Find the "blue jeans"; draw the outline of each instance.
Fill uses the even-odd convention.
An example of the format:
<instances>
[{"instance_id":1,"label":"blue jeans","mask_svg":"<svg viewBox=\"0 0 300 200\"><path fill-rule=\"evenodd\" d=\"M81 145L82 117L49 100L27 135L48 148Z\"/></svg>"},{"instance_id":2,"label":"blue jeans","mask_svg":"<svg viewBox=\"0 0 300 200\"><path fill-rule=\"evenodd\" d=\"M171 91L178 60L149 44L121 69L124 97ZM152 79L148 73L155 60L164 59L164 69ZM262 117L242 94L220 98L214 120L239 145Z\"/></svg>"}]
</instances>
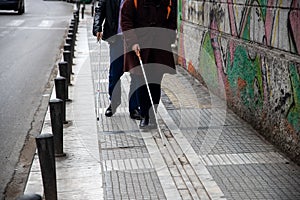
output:
<instances>
[{"instance_id":1,"label":"blue jeans","mask_svg":"<svg viewBox=\"0 0 300 200\"><path fill-rule=\"evenodd\" d=\"M110 97L112 107L116 108L121 102L121 82L120 78L124 73L123 69L124 61L124 54L123 41L122 36L115 36L115 38L114 42L110 43L110 60L109 79L109 83L108 87L109 91L109 99ZM138 97L137 94L137 90L133 91L135 87L133 86L136 79L132 79L132 81L130 85L129 98L129 110L130 112L139 107Z\"/></svg>"}]
</instances>

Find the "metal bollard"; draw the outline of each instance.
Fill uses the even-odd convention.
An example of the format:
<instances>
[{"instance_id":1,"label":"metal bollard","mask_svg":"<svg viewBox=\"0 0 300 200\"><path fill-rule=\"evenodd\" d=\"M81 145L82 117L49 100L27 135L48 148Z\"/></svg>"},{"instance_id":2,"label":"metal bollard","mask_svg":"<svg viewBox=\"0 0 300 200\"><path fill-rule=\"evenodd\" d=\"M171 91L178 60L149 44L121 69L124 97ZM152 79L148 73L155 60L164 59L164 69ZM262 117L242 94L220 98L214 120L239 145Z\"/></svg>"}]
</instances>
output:
<instances>
[{"instance_id":1,"label":"metal bollard","mask_svg":"<svg viewBox=\"0 0 300 200\"><path fill-rule=\"evenodd\" d=\"M68 31L68 33L72 33L73 35L74 44L75 44L76 38L75 28L73 24L70 24Z\"/></svg>"},{"instance_id":2,"label":"metal bollard","mask_svg":"<svg viewBox=\"0 0 300 200\"><path fill-rule=\"evenodd\" d=\"M66 38L66 43L70 45L71 45L71 52L70 50L71 54L71 65L73 65L73 59L72 59L74 56L74 51L75 47L74 49L73 39L69 37Z\"/></svg>"},{"instance_id":3,"label":"metal bollard","mask_svg":"<svg viewBox=\"0 0 300 200\"><path fill-rule=\"evenodd\" d=\"M48 200L57 200L57 194L56 173L56 169L54 151L53 135L51 134L42 134L36 137L36 147L37 145L39 159L43 182L45 199Z\"/></svg>"},{"instance_id":4,"label":"metal bollard","mask_svg":"<svg viewBox=\"0 0 300 200\"><path fill-rule=\"evenodd\" d=\"M78 26L79 22L79 10L80 9L76 10L73 14L75 20Z\"/></svg>"},{"instance_id":5,"label":"metal bollard","mask_svg":"<svg viewBox=\"0 0 300 200\"><path fill-rule=\"evenodd\" d=\"M36 194L24 194L24 195L17 198L17 200L42 200L42 197L40 195Z\"/></svg>"},{"instance_id":6,"label":"metal bollard","mask_svg":"<svg viewBox=\"0 0 300 200\"><path fill-rule=\"evenodd\" d=\"M66 40L69 38L72 40L70 41L68 41L68 45L69 43L70 42L71 44L71 48L72 58L74 58L75 46L74 34L72 33L68 33L67 35L67 39Z\"/></svg>"},{"instance_id":7,"label":"metal bollard","mask_svg":"<svg viewBox=\"0 0 300 200\"><path fill-rule=\"evenodd\" d=\"M66 120L66 104L65 89L66 79L63 77L58 77L54 79L55 83L56 98L61 99L63 102L63 110L62 114L63 118L63 123L65 124L69 123Z\"/></svg>"},{"instance_id":8,"label":"metal bollard","mask_svg":"<svg viewBox=\"0 0 300 200\"><path fill-rule=\"evenodd\" d=\"M71 45L70 45L66 43L64 45L64 51L70 51L71 53Z\"/></svg>"},{"instance_id":9,"label":"metal bollard","mask_svg":"<svg viewBox=\"0 0 300 200\"><path fill-rule=\"evenodd\" d=\"M74 29L75 31L74 26L74 19L72 19L69 26L69 29Z\"/></svg>"},{"instance_id":10,"label":"metal bollard","mask_svg":"<svg viewBox=\"0 0 300 200\"><path fill-rule=\"evenodd\" d=\"M66 85L68 86L70 83L70 76L68 67L68 63L64 61L58 63L59 69L59 75L65 78L66 78ZM66 91L66 99L68 99L68 91L67 93L68 88L67 86Z\"/></svg>"},{"instance_id":11,"label":"metal bollard","mask_svg":"<svg viewBox=\"0 0 300 200\"><path fill-rule=\"evenodd\" d=\"M79 22L79 15L75 15L75 20L76 34L78 32Z\"/></svg>"},{"instance_id":12,"label":"metal bollard","mask_svg":"<svg viewBox=\"0 0 300 200\"><path fill-rule=\"evenodd\" d=\"M79 11L81 2L78 0L76 3L76 11Z\"/></svg>"},{"instance_id":13,"label":"metal bollard","mask_svg":"<svg viewBox=\"0 0 300 200\"><path fill-rule=\"evenodd\" d=\"M75 19L71 19L71 25L73 25L74 29L74 34L76 34L78 30L78 29Z\"/></svg>"},{"instance_id":14,"label":"metal bollard","mask_svg":"<svg viewBox=\"0 0 300 200\"><path fill-rule=\"evenodd\" d=\"M74 29L74 25L70 25L68 30L68 34L71 33L75 36Z\"/></svg>"},{"instance_id":15,"label":"metal bollard","mask_svg":"<svg viewBox=\"0 0 300 200\"><path fill-rule=\"evenodd\" d=\"M84 15L85 7L85 3L84 3L81 9L82 20L83 18L84 20Z\"/></svg>"},{"instance_id":16,"label":"metal bollard","mask_svg":"<svg viewBox=\"0 0 300 200\"><path fill-rule=\"evenodd\" d=\"M73 34L75 31L75 26L74 19L71 19L71 21L69 27L71 29L73 29Z\"/></svg>"},{"instance_id":17,"label":"metal bollard","mask_svg":"<svg viewBox=\"0 0 300 200\"><path fill-rule=\"evenodd\" d=\"M71 19L70 25L73 26L74 30L74 34L76 34L76 26L75 19Z\"/></svg>"},{"instance_id":18,"label":"metal bollard","mask_svg":"<svg viewBox=\"0 0 300 200\"><path fill-rule=\"evenodd\" d=\"M92 2L91 9L91 15L93 18L94 14L94 2Z\"/></svg>"},{"instance_id":19,"label":"metal bollard","mask_svg":"<svg viewBox=\"0 0 300 200\"><path fill-rule=\"evenodd\" d=\"M72 61L71 56L71 52L69 51L64 51L63 54L64 61L68 63L68 68L70 76L72 74L73 74L72 70L72 66L71 59Z\"/></svg>"},{"instance_id":20,"label":"metal bollard","mask_svg":"<svg viewBox=\"0 0 300 200\"><path fill-rule=\"evenodd\" d=\"M59 99L51 99L49 102L50 110L51 124L54 142L55 157L63 157L67 155L63 152L63 118L62 114L63 110L63 100Z\"/></svg>"},{"instance_id":21,"label":"metal bollard","mask_svg":"<svg viewBox=\"0 0 300 200\"><path fill-rule=\"evenodd\" d=\"M59 75L65 78L66 80L65 91L65 95L66 101L70 101L68 93L68 86L70 82L70 74L68 72L68 63L66 62L60 62L59 64L58 62L59 68Z\"/></svg>"},{"instance_id":22,"label":"metal bollard","mask_svg":"<svg viewBox=\"0 0 300 200\"><path fill-rule=\"evenodd\" d=\"M73 29L69 28L68 30L67 37L72 39L72 44L75 45L74 38L74 36Z\"/></svg>"}]
</instances>

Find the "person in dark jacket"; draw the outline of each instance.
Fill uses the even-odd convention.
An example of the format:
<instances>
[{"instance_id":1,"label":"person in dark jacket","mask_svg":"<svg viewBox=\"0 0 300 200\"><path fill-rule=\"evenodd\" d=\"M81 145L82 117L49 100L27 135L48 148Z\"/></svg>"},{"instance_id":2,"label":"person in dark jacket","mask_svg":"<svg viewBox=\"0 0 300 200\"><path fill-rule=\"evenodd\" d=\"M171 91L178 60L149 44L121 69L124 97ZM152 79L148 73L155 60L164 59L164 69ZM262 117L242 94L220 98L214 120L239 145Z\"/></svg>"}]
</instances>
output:
<instances>
[{"instance_id":1,"label":"person in dark jacket","mask_svg":"<svg viewBox=\"0 0 300 200\"><path fill-rule=\"evenodd\" d=\"M135 79L138 79L140 87L139 92L139 99L142 119L140 122L140 128L147 128L151 123L151 113L155 112L159 103L161 95L161 83L164 73L176 73L173 54L171 48L171 44L175 41L177 24L177 4L176 0L126 0L122 8L121 17L121 25L124 36L125 54L125 67L124 71L129 71L130 73L135 75ZM141 68L138 57L140 55L146 74L151 95L155 107L151 109L152 106Z\"/></svg>"},{"instance_id":2,"label":"person in dark jacket","mask_svg":"<svg viewBox=\"0 0 300 200\"><path fill-rule=\"evenodd\" d=\"M103 39L109 43L110 55L109 82L109 97L111 102L105 113L106 117L110 117L116 112L116 108L120 105L121 101L121 90L120 79L124 72L123 70L124 64L124 52L122 32L120 25L120 10L122 5L125 0L100 0L97 7L95 9L95 14L93 24L93 35L97 37L97 40ZM130 117L133 119L140 119L139 106L137 95L137 92L132 92L132 84L130 87L129 103L129 107ZM104 27L102 27L103 21L104 23Z\"/></svg>"}]
</instances>

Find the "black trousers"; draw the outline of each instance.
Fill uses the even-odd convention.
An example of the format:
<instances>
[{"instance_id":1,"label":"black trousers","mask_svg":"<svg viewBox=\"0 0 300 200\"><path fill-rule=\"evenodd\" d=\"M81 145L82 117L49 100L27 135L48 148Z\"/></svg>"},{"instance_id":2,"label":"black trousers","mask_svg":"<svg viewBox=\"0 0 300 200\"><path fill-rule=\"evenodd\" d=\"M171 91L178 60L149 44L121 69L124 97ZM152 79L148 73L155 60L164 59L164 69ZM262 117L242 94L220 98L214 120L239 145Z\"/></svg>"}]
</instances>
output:
<instances>
[{"instance_id":1,"label":"black trousers","mask_svg":"<svg viewBox=\"0 0 300 200\"><path fill-rule=\"evenodd\" d=\"M164 74L156 74L156 76L149 76L149 73L147 77L147 78L150 91L153 102L155 107L153 108L152 108L151 102L145 81L144 76L139 76L140 82L141 83L142 83L139 89L138 90L139 99L141 115L143 117L153 117L153 111L156 111L156 109L159 103L161 96L161 83L163 75Z\"/></svg>"},{"instance_id":2,"label":"black trousers","mask_svg":"<svg viewBox=\"0 0 300 200\"><path fill-rule=\"evenodd\" d=\"M147 64L144 64L143 67L145 71L146 77L150 91L152 99L154 104L154 108L152 108L152 107L146 83L145 78L142 73L142 69L141 66L138 66L137 69L140 73L136 74L137 78L138 79L137 84L139 88L137 92L138 93L140 109L141 113L140 113L142 117L148 117L153 118L154 116L153 110L155 113L158 105L161 97L161 84L163 76L165 72L169 71L169 67L163 65L158 62L157 63L154 55L152 50L148 56Z\"/></svg>"}]
</instances>

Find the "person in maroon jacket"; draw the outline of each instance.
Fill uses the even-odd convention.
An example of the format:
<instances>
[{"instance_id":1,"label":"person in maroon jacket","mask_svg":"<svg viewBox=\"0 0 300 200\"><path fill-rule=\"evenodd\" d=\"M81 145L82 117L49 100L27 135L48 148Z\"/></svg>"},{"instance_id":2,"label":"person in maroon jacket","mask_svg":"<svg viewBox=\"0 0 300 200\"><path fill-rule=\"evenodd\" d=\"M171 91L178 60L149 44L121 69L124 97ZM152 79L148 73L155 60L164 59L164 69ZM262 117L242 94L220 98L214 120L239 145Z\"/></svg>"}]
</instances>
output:
<instances>
[{"instance_id":1,"label":"person in maroon jacket","mask_svg":"<svg viewBox=\"0 0 300 200\"><path fill-rule=\"evenodd\" d=\"M175 41L177 24L177 0L126 0L121 11L121 25L124 36L124 46L125 50L124 59L124 71L129 72L135 75L133 77L139 80L139 84L140 86L138 90L141 113L142 120L140 122L140 128L146 128L152 123L151 114L154 110L155 113L161 97L161 83L164 73L176 73L173 54L171 48L171 44ZM151 107L151 103L140 65L138 55L141 57L145 71L155 108L150 109Z\"/></svg>"}]
</instances>

